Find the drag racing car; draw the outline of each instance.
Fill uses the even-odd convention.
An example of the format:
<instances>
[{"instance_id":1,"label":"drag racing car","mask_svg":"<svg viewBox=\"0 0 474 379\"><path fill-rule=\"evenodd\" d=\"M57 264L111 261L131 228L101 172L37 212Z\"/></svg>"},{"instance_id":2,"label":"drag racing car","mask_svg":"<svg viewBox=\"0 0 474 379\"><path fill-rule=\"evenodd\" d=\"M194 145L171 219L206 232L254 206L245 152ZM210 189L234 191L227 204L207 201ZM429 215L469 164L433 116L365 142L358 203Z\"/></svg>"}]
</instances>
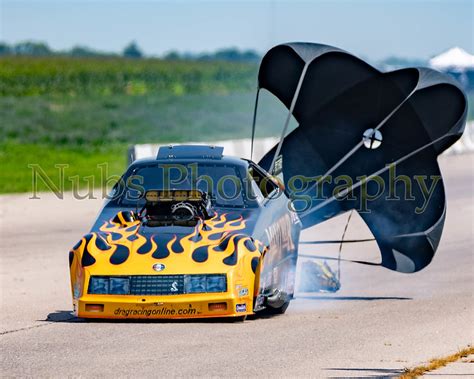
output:
<instances>
[{"instance_id":1,"label":"drag racing car","mask_svg":"<svg viewBox=\"0 0 474 379\"><path fill-rule=\"evenodd\" d=\"M84 237L70 253L71 275L75 308L79 317L135 318L146 317L186 318L195 317L242 317L266 307L277 313L285 310L294 292L293 288L300 223L298 217L286 207L287 198L273 177L251 161L222 156L223 148L210 146L173 146L160 149L157 159L138 161L130 166L102 211L91 233ZM265 184L262 193L257 182Z\"/></svg>"},{"instance_id":2,"label":"drag racing car","mask_svg":"<svg viewBox=\"0 0 474 379\"><path fill-rule=\"evenodd\" d=\"M300 231L344 213L357 212L368 226L380 250L381 261L375 265L399 272L411 273L421 270L431 262L440 241L446 214L445 193L436 157L463 135L468 105L463 90L451 77L430 69L413 68L384 73L341 49L325 45L306 43L290 43L273 47L261 61L252 130L252 151L256 127L259 93L264 90L275 96L289 110L279 141L258 163L248 159L225 156L222 147L204 145L162 146L156 157L133 162L114 187L92 228L68 253L75 315L86 318L143 318L172 319L226 317L240 319L259 312L273 314L284 313L295 293L295 280ZM303 270L315 279L308 287L333 292L341 287L327 263L306 266ZM295 130L287 132L291 116L299 123Z\"/></svg>"}]
</instances>

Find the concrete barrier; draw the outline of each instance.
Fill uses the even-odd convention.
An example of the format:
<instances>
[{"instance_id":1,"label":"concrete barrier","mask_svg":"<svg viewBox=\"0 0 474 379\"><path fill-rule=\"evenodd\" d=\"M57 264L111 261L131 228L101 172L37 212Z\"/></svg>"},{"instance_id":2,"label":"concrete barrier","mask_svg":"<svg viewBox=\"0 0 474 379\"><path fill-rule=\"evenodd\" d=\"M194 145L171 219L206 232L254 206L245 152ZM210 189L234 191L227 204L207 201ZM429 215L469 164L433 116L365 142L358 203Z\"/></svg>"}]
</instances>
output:
<instances>
[{"instance_id":1,"label":"concrete barrier","mask_svg":"<svg viewBox=\"0 0 474 379\"><path fill-rule=\"evenodd\" d=\"M212 145L224 147L224 155L236 156L250 159L251 141L248 137L247 139L226 140L209 142L193 142L181 143L187 145L197 144L204 145ZM466 124L465 132L459 141L443 153L450 156L451 155L461 154L474 152L474 122L471 121ZM138 159L156 157L158 150L160 146L167 146L171 144L141 144L131 146L128 151L128 162L129 164ZM263 138L255 139L254 144L254 149L253 160L257 162L262 158L265 153L278 143L278 137Z\"/></svg>"}]
</instances>

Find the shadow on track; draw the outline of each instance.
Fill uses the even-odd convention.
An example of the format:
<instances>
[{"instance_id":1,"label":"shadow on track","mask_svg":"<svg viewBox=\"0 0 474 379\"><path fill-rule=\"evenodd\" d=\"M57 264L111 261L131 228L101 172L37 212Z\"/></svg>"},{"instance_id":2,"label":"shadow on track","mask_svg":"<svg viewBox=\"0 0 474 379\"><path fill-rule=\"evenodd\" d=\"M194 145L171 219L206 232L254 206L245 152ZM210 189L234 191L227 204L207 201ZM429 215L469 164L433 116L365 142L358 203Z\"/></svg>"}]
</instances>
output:
<instances>
[{"instance_id":1,"label":"shadow on track","mask_svg":"<svg viewBox=\"0 0 474 379\"><path fill-rule=\"evenodd\" d=\"M62 310L58 310L56 311L48 314L45 320L40 320L38 321L55 322L59 323L62 322L80 322L82 319L77 318L71 311Z\"/></svg>"},{"instance_id":2,"label":"shadow on track","mask_svg":"<svg viewBox=\"0 0 474 379\"><path fill-rule=\"evenodd\" d=\"M335 301L339 300L346 301L369 301L392 300L413 300L413 298L407 297L385 296L329 296L307 295L296 295L295 298L296 300L301 299L307 300L330 301Z\"/></svg>"},{"instance_id":3,"label":"shadow on track","mask_svg":"<svg viewBox=\"0 0 474 379\"><path fill-rule=\"evenodd\" d=\"M387 368L389 369L375 368L325 368L325 370L332 371L353 371L364 372L364 375L358 375L354 376L351 372L351 377L362 378L394 378L399 376L404 373L404 369L393 369ZM328 374L328 378L336 379L337 378L347 378L347 376L329 376Z\"/></svg>"},{"instance_id":4,"label":"shadow on track","mask_svg":"<svg viewBox=\"0 0 474 379\"><path fill-rule=\"evenodd\" d=\"M186 319L174 319L176 320L168 319L91 319L79 318L73 315L72 311L59 310L48 314L45 320L38 320L41 321L59 323L99 323L97 324L112 323L116 324L119 323L158 323L226 323L224 324L239 323L245 320L243 317L226 318L224 317L220 318Z\"/></svg>"}]
</instances>

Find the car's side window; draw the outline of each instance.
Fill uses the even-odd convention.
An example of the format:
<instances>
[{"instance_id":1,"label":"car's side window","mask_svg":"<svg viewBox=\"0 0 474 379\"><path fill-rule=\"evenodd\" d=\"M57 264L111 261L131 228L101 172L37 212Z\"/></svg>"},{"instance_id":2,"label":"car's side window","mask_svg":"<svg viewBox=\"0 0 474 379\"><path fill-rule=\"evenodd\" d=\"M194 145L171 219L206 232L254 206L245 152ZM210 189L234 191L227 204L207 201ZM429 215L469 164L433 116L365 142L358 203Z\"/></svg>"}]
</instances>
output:
<instances>
[{"instance_id":1,"label":"car's side window","mask_svg":"<svg viewBox=\"0 0 474 379\"><path fill-rule=\"evenodd\" d=\"M266 175L256 167L253 165L249 165L249 174L252 178L252 189L254 184L258 187L258 191L254 190L255 194L260 193L263 198L270 198L278 188L274 181L270 177Z\"/></svg>"},{"instance_id":2,"label":"car's side window","mask_svg":"<svg viewBox=\"0 0 474 379\"><path fill-rule=\"evenodd\" d=\"M247 192L248 192L248 196L252 197L251 198L256 200L259 205L262 205L264 201L264 197L259 188L257 183L256 182L253 177L252 172L253 169L250 167L247 174L247 182L250 183L250 187Z\"/></svg>"}]
</instances>

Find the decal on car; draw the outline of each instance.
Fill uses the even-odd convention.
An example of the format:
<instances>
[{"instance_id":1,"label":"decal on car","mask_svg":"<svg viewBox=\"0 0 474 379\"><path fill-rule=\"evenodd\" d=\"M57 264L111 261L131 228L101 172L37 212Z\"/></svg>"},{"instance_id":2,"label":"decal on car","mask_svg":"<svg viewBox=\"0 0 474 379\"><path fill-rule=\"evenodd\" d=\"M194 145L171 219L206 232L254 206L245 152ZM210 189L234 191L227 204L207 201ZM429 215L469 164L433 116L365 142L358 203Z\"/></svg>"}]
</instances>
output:
<instances>
[{"instance_id":1,"label":"decal on car","mask_svg":"<svg viewBox=\"0 0 474 379\"><path fill-rule=\"evenodd\" d=\"M247 308L246 304L244 303L242 304L236 304L236 312L246 312Z\"/></svg>"}]
</instances>

